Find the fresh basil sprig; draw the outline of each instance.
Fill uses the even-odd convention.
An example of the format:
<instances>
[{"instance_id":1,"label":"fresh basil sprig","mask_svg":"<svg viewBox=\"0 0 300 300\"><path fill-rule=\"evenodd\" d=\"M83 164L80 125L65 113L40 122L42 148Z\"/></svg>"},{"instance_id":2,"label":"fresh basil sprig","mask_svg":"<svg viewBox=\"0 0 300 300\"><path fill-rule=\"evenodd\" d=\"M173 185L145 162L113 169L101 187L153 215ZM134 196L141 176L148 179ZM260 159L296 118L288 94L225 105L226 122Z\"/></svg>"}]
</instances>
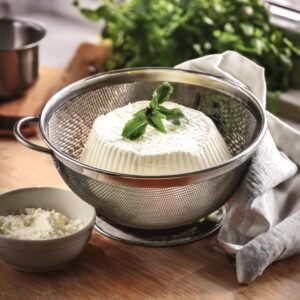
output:
<instances>
[{"instance_id":1,"label":"fresh basil sprig","mask_svg":"<svg viewBox=\"0 0 300 300\"><path fill-rule=\"evenodd\" d=\"M133 140L137 139L144 134L148 125L163 133L166 133L166 131L162 120L165 119L171 122L175 125L180 126L180 119L184 117L183 112L178 108L169 109L161 105L163 102L168 101L170 97L173 92L173 87L169 82L165 82L158 86L155 90L153 94L152 98L148 106L133 114L133 118L128 121L125 125L122 132L122 136L128 139Z\"/></svg>"}]
</instances>

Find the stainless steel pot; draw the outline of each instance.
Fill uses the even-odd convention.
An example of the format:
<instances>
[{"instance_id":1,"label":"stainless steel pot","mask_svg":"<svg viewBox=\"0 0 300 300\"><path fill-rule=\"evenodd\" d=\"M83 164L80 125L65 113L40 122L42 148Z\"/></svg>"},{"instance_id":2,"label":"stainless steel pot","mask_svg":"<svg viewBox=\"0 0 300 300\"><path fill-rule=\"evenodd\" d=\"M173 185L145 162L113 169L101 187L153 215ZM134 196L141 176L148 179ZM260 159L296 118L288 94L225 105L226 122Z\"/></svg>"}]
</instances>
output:
<instances>
[{"instance_id":1,"label":"stainless steel pot","mask_svg":"<svg viewBox=\"0 0 300 300\"><path fill-rule=\"evenodd\" d=\"M38 76L38 45L40 41L45 35L46 31L41 25L31 22L8 18L0 19L0 99L16 97L20 95L34 83Z\"/></svg>"}]
</instances>

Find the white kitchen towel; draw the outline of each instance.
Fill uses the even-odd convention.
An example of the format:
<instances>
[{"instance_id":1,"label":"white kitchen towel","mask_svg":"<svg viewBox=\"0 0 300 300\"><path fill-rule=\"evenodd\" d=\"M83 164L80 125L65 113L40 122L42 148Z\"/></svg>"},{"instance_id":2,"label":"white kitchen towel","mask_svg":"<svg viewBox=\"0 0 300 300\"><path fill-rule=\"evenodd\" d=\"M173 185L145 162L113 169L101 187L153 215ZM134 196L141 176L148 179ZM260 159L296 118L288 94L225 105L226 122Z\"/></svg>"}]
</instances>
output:
<instances>
[{"instance_id":1,"label":"white kitchen towel","mask_svg":"<svg viewBox=\"0 0 300 300\"><path fill-rule=\"evenodd\" d=\"M249 167L242 181L234 194L232 203L218 237L220 245L227 253L236 255L236 264L238 281L242 283L250 282L260 275L268 265L275 261L300 252L300 175L296 175L300 162L300 133L295 130L268 112L268 130L264 138L254 154ZM259 99L264 107L266 106L266 83L264 75L264 69L245 57L233 51L228 51L221 54L211 55L188 61L176 66L176 68L203 72L229 79L245 86Z\"/></svg>"}]
</instances>

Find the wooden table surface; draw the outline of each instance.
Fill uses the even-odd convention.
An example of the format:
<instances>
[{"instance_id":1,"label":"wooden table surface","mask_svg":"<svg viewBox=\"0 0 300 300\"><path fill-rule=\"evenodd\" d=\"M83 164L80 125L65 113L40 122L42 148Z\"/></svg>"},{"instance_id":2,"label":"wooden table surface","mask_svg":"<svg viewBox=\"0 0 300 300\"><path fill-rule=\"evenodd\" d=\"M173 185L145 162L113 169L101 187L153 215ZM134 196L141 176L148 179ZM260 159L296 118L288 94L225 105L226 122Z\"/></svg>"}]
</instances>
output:
<instances>
[{"instance_id":1,"label":"wooden table surface","mask_svg":"<svg viewBox=\"0 0 300 300\"><path fill-rule=\"evenodd\" d=\"M0 259L0 299L214 299L264 299L300 299L300 255L272 265L263 275L250 285L239 285L236 280L235 267L224 254L216 249L216 237L184 246L160 249L132 246L111 240L98 234L94 233L87 247L81 255L62 270L43 274L34 274L18 272L7 265ZM48 155L29 150L14 140L0 139L0 192L8 191L12 189L35 186L46 186L65 187L64 183L59 176Z\"/></svg>"}]
</instances>

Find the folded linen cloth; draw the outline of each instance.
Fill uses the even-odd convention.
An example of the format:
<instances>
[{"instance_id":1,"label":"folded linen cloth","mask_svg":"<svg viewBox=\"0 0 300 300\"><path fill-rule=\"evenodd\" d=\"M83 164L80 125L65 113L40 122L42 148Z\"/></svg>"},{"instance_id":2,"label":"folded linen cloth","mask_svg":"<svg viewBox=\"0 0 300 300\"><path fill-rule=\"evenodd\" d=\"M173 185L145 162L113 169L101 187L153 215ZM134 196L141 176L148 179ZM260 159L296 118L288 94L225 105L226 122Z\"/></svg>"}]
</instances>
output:
<instances>
[{"instance_id":1,"label":"folded linen cloth","mask_svg":"<svg viewBox=\"0 0 300 300\"><path fill-rule=\"evenodd\" d=\"M234 194L232 203L218 236L220 245L227 253L236 255L237 278L240 283L251 282L264 271L266 267L275 261L295 254L300 253L300 176L297 165L300 166L300 133L295 130L267 111L268 123L268 131L256 151L242 181ZM211 55L188 61L176 66L176 68L203 72L229 79L245 86L259 99L265 108L266 102L266 84L264 74L264 69L248 59L233 51L228 51L221 54Z\"/></svg>"}]
</instances>

